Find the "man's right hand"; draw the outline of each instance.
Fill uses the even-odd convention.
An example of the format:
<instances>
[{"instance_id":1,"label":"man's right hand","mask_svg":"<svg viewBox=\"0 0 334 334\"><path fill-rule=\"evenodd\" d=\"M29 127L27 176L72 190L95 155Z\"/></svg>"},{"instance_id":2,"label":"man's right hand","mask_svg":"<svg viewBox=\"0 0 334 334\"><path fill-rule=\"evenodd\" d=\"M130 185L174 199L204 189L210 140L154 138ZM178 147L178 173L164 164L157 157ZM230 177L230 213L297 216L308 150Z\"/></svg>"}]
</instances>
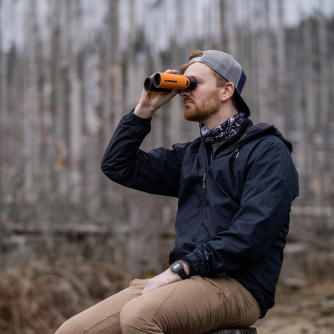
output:
<instances>
[{"instance_id":1,"label":"man's right hand","mask_svg":"<svg viewBox=\"0 0 334 334\"><path fill-rule=\"evenodd\" d=\"M178 91L176 88L169 93L163 93L147 92L143 89L140 100L134 111L137 116L144 118L151 118L158 109L177 95ZM177 70L168 70L164 73L177 73ZM151 77L152 77L156 74L154 73Z\"/></svg>"}]
</instances>

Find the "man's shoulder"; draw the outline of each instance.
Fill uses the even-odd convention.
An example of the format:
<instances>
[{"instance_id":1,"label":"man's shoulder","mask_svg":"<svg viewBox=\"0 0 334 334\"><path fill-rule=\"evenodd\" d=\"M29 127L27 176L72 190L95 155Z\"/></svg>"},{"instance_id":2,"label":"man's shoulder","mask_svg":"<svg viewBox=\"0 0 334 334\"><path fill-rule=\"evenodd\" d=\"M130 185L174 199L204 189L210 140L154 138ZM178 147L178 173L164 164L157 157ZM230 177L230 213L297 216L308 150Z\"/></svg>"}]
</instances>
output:
<instances>
[{"instance_id":1,"label":"man's shoulder","mask_svg":"<svg viewBox=\"0 0 334 334\"><path fill-rule=\"evenodd\" d=\"M254 145L258 146L259 145L264 148L269 146L273 148L281 149L283 148L291 153L292 151L292 145L290 141L284 137L280 131L273 125L261 122L257 124L250 126L247 130L245 137L249 137L251 140L247 141L251 146Z\"/></svg>"}]
</instances>

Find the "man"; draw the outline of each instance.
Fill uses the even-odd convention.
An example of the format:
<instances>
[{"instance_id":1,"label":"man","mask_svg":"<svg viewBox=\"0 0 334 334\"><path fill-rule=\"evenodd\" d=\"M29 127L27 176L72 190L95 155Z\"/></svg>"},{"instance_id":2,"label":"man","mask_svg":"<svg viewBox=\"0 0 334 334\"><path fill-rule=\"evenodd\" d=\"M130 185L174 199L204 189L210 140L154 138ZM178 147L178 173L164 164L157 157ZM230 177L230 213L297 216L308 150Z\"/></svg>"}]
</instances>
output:
<instances>
[{"instance_id":1,"label":"man","mask_svg":"<svg viewBox=\"0 0 334 334\"><path fill-rule=\"evenodd\" d=\"M182 90L178 93L183 99L185 120L200 122L200 137L191 142L173 145L173 149L159 148L146 153L138 148L150 130L151 118L157 110L178 94L176 90L166 94L142 92L140 101L134 110L123 117L110 142L102 162L102 170L112 180L125 186L155 194L178 197L178 209L175 223L176 243L169 257L170 269L149 280L133 280L128 288L70 319L59 329L57 333L187 333L200 334L216 328L250 326L274 305L274 296L282 262L283 251L288 230L291 202L298 194L298 175L291 158L292 146L275 127L262 123L254 126L249 118L250 112L241 95L246 77L240 65L228 54L214 50L193 52L188 63L181 67L180 73L197 78L197 87L193 90ZM169 69L167 73L177 73Z\"/></svg>"}]
</instances>

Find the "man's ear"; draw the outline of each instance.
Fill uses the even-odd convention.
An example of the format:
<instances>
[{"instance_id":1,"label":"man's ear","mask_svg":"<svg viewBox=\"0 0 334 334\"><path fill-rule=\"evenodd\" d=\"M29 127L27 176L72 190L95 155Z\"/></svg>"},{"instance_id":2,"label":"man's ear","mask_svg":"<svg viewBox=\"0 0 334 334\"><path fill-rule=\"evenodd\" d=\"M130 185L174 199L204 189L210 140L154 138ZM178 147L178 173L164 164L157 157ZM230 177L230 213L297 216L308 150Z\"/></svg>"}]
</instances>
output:
<instances>
[{"instance_id":1,"label":"man's ear","mask_svg":"<svg viewBox=\"0 0 334 334\"><path fill-rule=\"evenodd\" d=\"M222 94L221 101L226 101L233 96L235 89L234 84L230 82L227 82L224 86L222 90Z\"/></svg>"}]
</instances>

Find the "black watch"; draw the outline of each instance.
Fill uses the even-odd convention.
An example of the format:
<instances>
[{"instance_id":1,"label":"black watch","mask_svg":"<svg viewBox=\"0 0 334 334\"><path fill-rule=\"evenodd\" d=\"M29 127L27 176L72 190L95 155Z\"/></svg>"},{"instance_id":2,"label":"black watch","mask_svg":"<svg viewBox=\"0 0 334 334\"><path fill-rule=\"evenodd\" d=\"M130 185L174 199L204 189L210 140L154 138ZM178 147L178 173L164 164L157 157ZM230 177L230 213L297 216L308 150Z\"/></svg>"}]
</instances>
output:
<instances>
[{"instance_id":1,"label":"black watch","mask_svg":"<svg viewBox=\"0 0 334 334\"><path fill-rule=\"evenodd\" d=\"M184 279L188 278L187 274L186 273L183 266L183 262L178 260L171 264L170 267L171 271L178 274L182 279Z\"/></svg>"}]
</instances>

